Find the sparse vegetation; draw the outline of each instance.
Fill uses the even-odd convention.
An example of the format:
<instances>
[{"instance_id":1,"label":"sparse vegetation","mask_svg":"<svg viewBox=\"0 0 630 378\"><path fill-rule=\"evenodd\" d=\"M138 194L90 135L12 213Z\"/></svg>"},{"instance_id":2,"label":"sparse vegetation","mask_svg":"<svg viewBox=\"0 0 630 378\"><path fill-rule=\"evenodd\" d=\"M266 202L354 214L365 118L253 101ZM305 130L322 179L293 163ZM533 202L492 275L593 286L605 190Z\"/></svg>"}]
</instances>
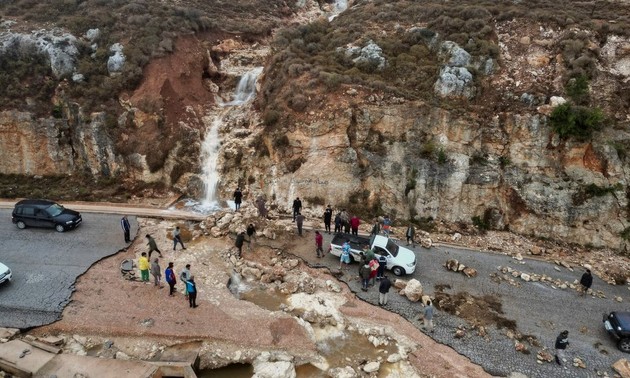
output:
<instances>
[{"instance_id":1,"label":"sparse vegetation","mask_svg":"<svg viewBox=\"0 0 630 378\"><path fill-rule=\"evenodd\" d=\"M581 205L590 199L596 197L602 197L615 192L623 189L623 187L620 183L610 186L600 186L592 183L581 187L573 194L572 199L573 204L577 206Z\"/></svg>"},{"instance_id":2,"label":"sparse vegetation","mask_svg":"<svg viewBox=\"0 0 630 378\"><path fill-rule=\"evenodd\" d=\"M325 204L325 200L323 197L317 196L309 196L311 197L306 197L304 198L305 202L311 205L316 206L324 206Z\"/></svg>"},{"instance_id":3,"label":"sparse vegetation","mask_svg":"<svg viewBox=\"0 0 630 378\"><path fill-rule=\"evenodd\" d=\"M582 106L573 105L569 102L555 107L549 119L551 125L555 132L559 134L561 138L565 139L572 137L580 141L585 141L590 139L594 131L599 130L604 124L604 115L600 108L590 108Z\"/></svg>"}]
</instances>

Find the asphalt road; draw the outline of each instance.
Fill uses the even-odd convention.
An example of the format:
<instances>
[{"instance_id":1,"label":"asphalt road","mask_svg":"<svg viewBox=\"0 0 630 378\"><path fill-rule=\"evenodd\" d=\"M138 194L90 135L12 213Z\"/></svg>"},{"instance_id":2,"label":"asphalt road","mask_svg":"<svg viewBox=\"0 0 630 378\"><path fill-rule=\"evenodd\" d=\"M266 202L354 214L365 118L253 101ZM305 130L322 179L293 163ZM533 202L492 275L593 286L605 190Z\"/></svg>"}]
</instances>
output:
<instances>
[{"instance_id":1,"label":"asphalt road","mask_svg":"<svg viewBox=\"0 0 630 378\"><path fill-rule=\"evenodd\" d=\"M11 210L0 210L0 261L9 267L13 273L13 281L0 285L0 327L29 328L49 324L59 318L72 293L76 279L98 261L117 252L126 246L120 226L120 215L82 213L83 222L77 229L59 233L52 229L44 229L28 228L20 231L11 221ZM132 227L132 237L137 233L138 225L135 217L128 216Z\"/></svg>"},{"instance_id":2,"label":"asphalt road","mask_svg":"<svg viewBox=\"0 0 630 378\"><path fill-rule=\"evenodd\" d=\"M500 299L505 318L516 321L518 331L526 335L534 335L542 347L534 347L524 342L532 352L527 355L515 350L514 341L505 336L505 330L499 330L495 327L488 327L488 341L478 336L475 331L469 330L464 338L458 339L454 338L455 329L466 322L455 316L437 310L434 320L436 331L429 335L437 341L450 346L476 363L493 375L506 376L511 372L520 372L531 378L564 377L597 377L597 371L612 373L611 365L619 359L630 357L617 349L614 341L608 336L603 327L602 314L614 310L630 311L630 291L627 286L610 286L595 276L592 289L603 291L608 298L579 297L574 289L554 289L548 284L521 281L519 277L514 279L522 285L517 288L505 282L495 283L489 274L498 273L497 266L509 266L521 272L543 274L571 283L580 277L584 270L576 266L573 272L563 267L558 272L552 263L526 258L521 262L502 254L438 246L428 250L420 247L413 248L419 262L413 275L400 278L407 280L415 277L422 283L426 293L433 294L437 284L449 284L451 288L448 293L468 292L476 296L492 295ZM564 329L569 330L570 345L566 352L569 359L566 370L554 363L537 364L536 352L545 346L553 355L555 338ZM421 322L417 320L422 307L396 294L391 294L387 309L401 315L419 327ZM360 282L357 277L358 266L355 262L348 273L341 277L359 297L373 304L378 304L378 291L375 286L366 293L360 290ZM448 271L442 266L451 257L479 271L476 278L467 278L462 274ZM323 265L336 271L339 267L338 257L329 255L319 260L314 256L308 259L311 266ZM586 369L574 367L571 363L574 357L581 357L587 365ZM325 249L332 238L325 233ZM619 303L614 300L614 296L622 296L623 302ZM309 232L306 237L310 239L313 234Z\"/></svg>"}]
</instances>

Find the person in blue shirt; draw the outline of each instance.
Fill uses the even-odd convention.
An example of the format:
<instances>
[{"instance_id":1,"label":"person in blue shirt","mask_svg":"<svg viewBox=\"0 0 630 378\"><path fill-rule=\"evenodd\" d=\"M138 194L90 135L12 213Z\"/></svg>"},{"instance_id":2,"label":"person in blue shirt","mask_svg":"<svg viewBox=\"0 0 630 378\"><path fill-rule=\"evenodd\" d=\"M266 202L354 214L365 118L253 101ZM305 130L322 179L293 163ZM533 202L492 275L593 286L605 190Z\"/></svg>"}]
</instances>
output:
<instances>
[{"instance_id":1,"label":"person in blue shirt","mask_svg":"<svg viewBox=\"0 0 630 378\"><path fill-rule=\"evenodd\" d=\"M175 291L176 278L173 267L174 266L173 262L168 262L168 267L165 271L165 279L169 285L170 289L169 292L169 296L173 296L173 295Z\"/></svg>"},{"instance_id":2,"label":"person in blue shirt","mask_svg":"<svg viewBox=\"0 0 630 378\"><path fill-rule=\"evenodd\" d=\"M191 308L195 308L198 307L196 303L197 291L196 285L194 281L194 276L191 275L189 279L186 281L186 285L188 294L189 304Z\"/></svg>"},{"instance_id":3,"label":"person in blue shirt","mask_svg":"<svg viewBox=\"0 0 630 378\"><path fill-rule=\"evenodd\" d=\"M342 251L340 257L340 270L342 269L342 265L344 264L346 265L345 270L348 270L348 266L350 263L350 250L351 248L349 243L347 239L342 246Z\"/></svg>"}]
</instances>

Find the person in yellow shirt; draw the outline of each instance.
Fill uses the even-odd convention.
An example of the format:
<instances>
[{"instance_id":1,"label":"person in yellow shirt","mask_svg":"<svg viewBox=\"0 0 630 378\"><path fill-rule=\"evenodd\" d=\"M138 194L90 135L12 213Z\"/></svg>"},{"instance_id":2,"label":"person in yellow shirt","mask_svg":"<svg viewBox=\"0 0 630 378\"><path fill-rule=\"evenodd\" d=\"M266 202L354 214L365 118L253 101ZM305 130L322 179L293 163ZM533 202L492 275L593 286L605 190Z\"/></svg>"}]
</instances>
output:
<instances>
[{"instance_id":1,"label":"person in yellow shirt","mask_svg":"<svg viewBox=\"0 0 630 378\"><path fill-rule=\"evenodd\" d=\"M149 262L147 258L147 254L146 252L142 252L141 256L138 261L138 265L141 275L141 281L144 282L149 282L149 270L150 266Z\"/></svg>"}]
</instances>

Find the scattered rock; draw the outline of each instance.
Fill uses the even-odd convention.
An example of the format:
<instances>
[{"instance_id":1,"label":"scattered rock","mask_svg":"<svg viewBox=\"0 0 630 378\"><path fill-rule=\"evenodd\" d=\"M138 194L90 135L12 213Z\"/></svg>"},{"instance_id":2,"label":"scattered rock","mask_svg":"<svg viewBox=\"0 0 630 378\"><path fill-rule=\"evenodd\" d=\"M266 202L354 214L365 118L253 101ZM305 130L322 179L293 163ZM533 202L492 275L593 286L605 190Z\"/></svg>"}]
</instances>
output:
<instances>
[{"instance_id":1,"label":"scattered rock","mask_svg":"<svg viewBox=\"0 0 630 378\"><path fill-rule=\"evenodd\" d=\"M527 349L526 345L518 341L516 341L515 344L515 350L522 353L529 354L529 350Z\"/></svg>"},{"instance_id":2,"label":"scattered rock","mask_svg":"<svg viewBox=\"0 0 630 378\"><path fill-rule=\"evenodd\" d=\"M447 260L444 266L445 266L447 270L454 271L456 272L459 265L459 262L455 259L451 259Z\"/></svg>"},{"instance_id":3,"label":"scattered rock","mask_svg":"<svg viewBox=\"0 0 630 378\"><path fill-rule=\"evenodd\" d=\"M390 363L395 363L401 360L402 358L402 356L401 355L397 353L393 353L387 357L387 362Z\"/></svg>"},{"instance_id":4,"label":"scattered rock","mask_svg":"<svg viewBox=\"0 0 630 378\"><path fill-rule=\"evenodd\" d=\"M328 376L332 378L356 378L357 374L353 368L349 366L344 367L335 368L328 370Z\"/></svg>"},{"instance_id":5,"label":"scattered rock","mask_svg":"<svg viewBox=\"0 0 630 378\"><path fill-rule=\"evenodd\" d=\"M623 298L619 296L617 296L616 298L615 296L615 301L620 302L620 304L623 300Z\"/></svg>"},{"instance_id":6,"label":"scattered rock","mask_svg":"<svg viewBox=\"0 0 630 378\"><path fill-rule=\"evenodd\" d=\"M421 283L417 279L413 279L409 281L404 289L400 291L400 294L406 296L410 301L414 302L418 302L422 298L423 288Z\"/></svg>"},{"instance_id":7,"label":"scattered rock","mask_svg":"<svg viewBox=\"0 0 630 378\"><path fill-rule=\"evenodd\" d=\"M430 238L423 238L420 240L421 246L427 249L431 248L433 245L432 239Z\"/></svg>"},{"instance_id":8,"label":"scattered rock","mask_svg":"<svg viewBox=\"0 0 630 378\"><path fill-rule=\"evenodd\" d=\"M545 250L544 249L544 248L537 246L532 246L529 251L530 251L531 254L534 255L538 256L543 254Z\"/></svg>"},{"instance_id":9,"label":"scattered rock","mask_svg":"<svg viewBox=\"0 0 630 378\"><path fill-rule=\"evenodd\" d=\"M539 350L537 354L537 360L550 363L551 362L555 359L554 358L552 354L547 351L548 350L542 349L544 350Z\"/></svg>"},{"instance_id":10,"label":"scattered rock","mask_svg":"<svg viewBox=\"0 0 630 378\"><path fill-rule=\"evenodd\" d=\"M43 342L50 345L58 346L64 344L65 340L63 337L55 336L48 336L43 338L39 338L39 341Z\"/></svg>"},{"instance_id":11,"label":"scattered rock","mask_svg":"<svg viewBox=\"0 0 630 378\"><path fill-rule=\"evenodd\" d=\"M396 279L393 286L397 289L400 290L404 290L405 286L406 288L407 283L406 281L398 279Z\"/></svg>"},{"instance_id":12,"label":"scattered rock","mask_svg":"<svg viewBox=\"0 0 630 378\"><path fill-rule=\"evenodd\" d=\"M475 277L477 276L477 272L474 268L468 267L467 267L463 270L463 274L470 278Z\"/></svg>"},{"instance_id":13,"label":"scattered rock","mask_svg":"<svg viewBox=\"0 0 630 378\"><path fill-rule=\"evenodd\" d=\"M523 258L521 254L522 253L518 253L514 256L514 260L515 259L519 261L523 260Z\"/></svg>"},{"instance_id":14,"label":"scattered rock","mask_svg":"<svg viewBox=\"0 0 630 378\"><path fill-rule=\"evenodd\" d=\"M521 279L527 282L529 282L531 280L531 276L528 274L524 273L523 272L520 276Z\"/></svg>"},{"instance_id":15,"label":"scattered rock","mask_svg":"<svg viewBox=\"0 0 630 378\"><path fill-rule=\"evenodd\" d=\"M578 357L575 357L573 360L573 366L584 369L586 368L586 365L582 359Z\"/></svg>"},{"instance_id":16,"label":"scattered rock","mask_svg":"<svg viewBox=\"0 0 630 378\"><path fill-rule=\"evenodd\" d=\"M110 52L114 54L108 58L107 65L108 72L111 74L120 72L125 64L126 58L123 52L123 45L119 43L114 43L110 48Z\"/></svg>"},{"instance_id":17,"label":"scattered rock","mask_svg":"<svg viewBox=\"0 0 630 378\"><path fill-rule=\"evenodd\" d=\"M623 358L613 363L612 368L623 378L630 378L630 363L627 359Z\"/></svg>"},{"instance_id":18,"label":"scattered rock","mask_svg":"<svg viewBox=\"0 0 630 378\"><path fill-rule=\"evenodd\" d=\"M451 241L455 242L459 242L462 238L462 235L460 233L456 233L451 236Z\"/></svg>"},{"instance_id":19,"label":"scattered rock","mask_svg":"<svg viewBox=\"0 0 630 378\"><path fill-rule=\"evenodd\" d=\"M326 283L327 288L331 291L337 293L341 292L341 287L336 283L331 280L327 280Z\"/></svg>"},{"instance_id":20,"label":"scattered rock","mask_svg":"<svg viewBox=\"0 0 630 378\"><path fill-rule=\"evenodd\" d=\"M368 362L363 368L363 371L367 373L373 373L378 371L380 367L380 363L377 361L370 361L372 362Z\"/></svg>"},{"instance_id":21,"label":"scattered rock","mask_svg":"<svg viewBox=\"0 0 630 378\"><path fill-rule=\"evenodd\" d=\"M455 331L454 337L458 339L463 338L466 334L465 330L459 329Z\"/></svg>"}]
</instances>

